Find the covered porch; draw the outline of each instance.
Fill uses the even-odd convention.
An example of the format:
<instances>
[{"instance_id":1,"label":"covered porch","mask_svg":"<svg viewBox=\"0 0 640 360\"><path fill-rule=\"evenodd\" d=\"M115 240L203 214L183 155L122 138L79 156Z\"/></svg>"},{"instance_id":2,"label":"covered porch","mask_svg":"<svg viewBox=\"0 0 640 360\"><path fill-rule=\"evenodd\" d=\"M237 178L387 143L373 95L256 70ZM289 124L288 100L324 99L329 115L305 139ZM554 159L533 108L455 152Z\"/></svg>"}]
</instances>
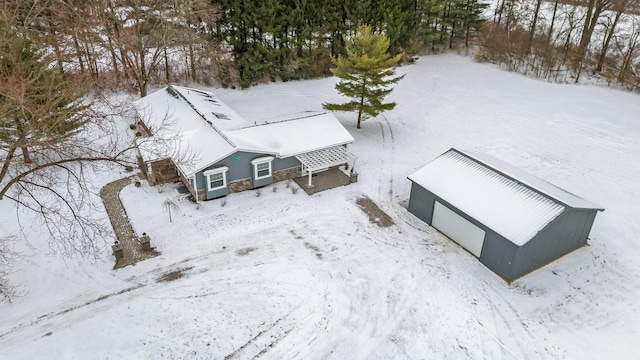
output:
<instances>
[{"instance_id":1,"label":"covered porch","mask_svg":"<svg viewBox=\"0 0 640 360\"><path fill-rule=\"evenodd\" d=\"M293 180L310 195L325 190L346 185L357 181L358 174L353 172L353 168L349 174L349 164L353 165L355 158L347 149L345 145L341 145L332 147L298 155L295 157L301 162L302 176Z\"/></svg>"},{"instance_id":2,"label":"covered porch","mask_svg":"<svg viewBox=\"0 0 640 360\"><path fill-rule=\"evenodd\" d=\"M309 187L308 184L308 176L302 176L292 179L309 195L326 190L342 186L348 185L354 182L357 182L358 174L348 175L342 170L337 168L333 168L319 173L312 174L313 186Z\"/></svg>"}]
</instances>

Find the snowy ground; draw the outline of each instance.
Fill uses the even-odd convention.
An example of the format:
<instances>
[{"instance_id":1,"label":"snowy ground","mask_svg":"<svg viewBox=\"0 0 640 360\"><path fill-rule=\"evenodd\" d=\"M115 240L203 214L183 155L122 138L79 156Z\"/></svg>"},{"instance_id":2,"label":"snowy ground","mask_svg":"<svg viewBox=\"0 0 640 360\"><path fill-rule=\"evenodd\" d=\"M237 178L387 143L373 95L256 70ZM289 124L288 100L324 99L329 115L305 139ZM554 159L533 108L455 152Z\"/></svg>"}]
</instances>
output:
<instances>
[{"instance_id":1,"label":"snowy ground","mask_svg":"<svg viewBox=\"0 0 640 360\"><path fill-rule=\"evenodd\" d=\"M414 65L400 69L407 74L391 96L399 106L379 119L367 120L357 132L352 114L337 115L357 140L350 150L358 156L359 183L310 196L292 192L282 183L264 190L258 198L254 190L228 196L224 207L219 199L197 205L181 199L179 212L170 223L161 205L166 198L180 198L174 188L128 187L120 194L137 231L149 233L161 256L112 272L113 261L107 249L97 263L62 262L32 248L13 276L26 293L12 304L0 304L0 359L64 358L295 359L481 359L632 359L640 353L640 314L639 179L640 175L640 97L607 89L542 83L452 55L423 57ZM406 176L451 147L488 152L606 208L597 216L589 245L509 285L486 269L471 255L412 216L404 209L411 186ZM218 90L221 99L250 121L321 107L322 102L336 100L333 79L263 85L247 90ZM384 229L372 224L354 202L366 194L394 219L395 225ZM15 216L3 202L0 234L15 231ZM172 281L159 281L165 274L182 270L182 276ZM105 174L105 181L120 174Z\"/></svg>"}]
</instances>

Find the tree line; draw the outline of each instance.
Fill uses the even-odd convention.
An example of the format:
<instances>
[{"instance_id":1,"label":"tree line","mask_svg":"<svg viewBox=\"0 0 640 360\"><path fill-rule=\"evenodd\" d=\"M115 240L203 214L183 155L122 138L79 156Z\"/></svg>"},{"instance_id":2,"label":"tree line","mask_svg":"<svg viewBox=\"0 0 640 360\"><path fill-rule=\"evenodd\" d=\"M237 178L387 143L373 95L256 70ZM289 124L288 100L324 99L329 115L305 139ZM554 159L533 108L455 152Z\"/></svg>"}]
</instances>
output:
<instances>
[{"instance_id":1,"label":"tree line","mask_svg":"<svg viewBox=\"0 0 640 360\"><path fill-rule=\"evenodd\" d=\"M494 4L494 10L485 27L481 36L479 58L506 66L509 70L521 72L534 77L563 82L579 82L587 76L607 85L616 84L633 91L640 90L640 79L638 65L640 30L640 18L638 14L639 0L582 0L578 1L506 0L497 0Z\"/></svg>"},{"instance_id":2,"label":"tree line","mask_svg":"<svg viewBox=\"0 0 640 360\"><path fill-rule=\"evenodd\" d=\"M486 6L475 0L330 0L322 1L300 0L71 0L42 1L30 0L4 0L2 10L13 16L14 26L12 31L25 31L33 42L52 53L55 67L61 72L71 72L84 75L96 85L114 88L127 86L145 96L150 84L176 82L218 83L224 86L238 85L245 87L261 82L277 79L286 80L329 76L333 58L346 54L345 41L359 25L370 25L374 30L384 32L390 40L391 55L404 53L407 60L415 54L444 49L460 45L468 46L483 22L482 12Z\"/></svg>"},{"instance_id":3,"label":"tree line","mask_svg":"<svg viewBox=\"0 0 640 360\"><path fill-rule=\"evenodd\" d=\"M487 6L476 0L333 0L319 1L297 0L217 0L221 15L214 31L218 40L228 43L232 49L241 86L248 86L253 83L278 78L285 80L317 77L330 75L331 59L346 54L345 39L353 34L360 25L368 25L374 30L383 32L390 41L389 52L393 55L405 53L407 57L426 51L435 51L462 43L468 46L471 38L475 35L483 21L482 12Z\"/></svg>"}]
</instances>

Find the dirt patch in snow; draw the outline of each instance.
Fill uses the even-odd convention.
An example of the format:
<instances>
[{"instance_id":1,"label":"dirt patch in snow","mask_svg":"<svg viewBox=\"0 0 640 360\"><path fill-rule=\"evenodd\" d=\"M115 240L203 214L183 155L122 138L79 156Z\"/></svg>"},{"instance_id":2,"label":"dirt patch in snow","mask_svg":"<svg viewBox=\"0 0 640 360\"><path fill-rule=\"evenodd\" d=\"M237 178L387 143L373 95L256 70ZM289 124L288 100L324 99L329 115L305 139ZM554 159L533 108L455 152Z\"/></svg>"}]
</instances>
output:
<instances>
[{"instance_id":1,"label":"dirt patch in snow","mask_svg":"<svg viewBox=\"0 0 640 360\"><path fill-rule=\"evenodd\" d=\"M318 259L322 259L322 255L323 256L320 248L314 245L307 242L304 242L304 246L314 251L316 256Z\"/></svg>"},{"instance_id":2,"label":"dirt patch in snow","mask_svg":"<svg viewBox=\"0 0 640 360\"><path fill-rule=\"evenodd\" d=\"M256 248L252 247L249 247L247 248L238 249L236 252L236 254L239 256L243 256L247 255L252 252L256 250Z\"/></svg>"},{"instance_id":3,"label":"dirt patch in snow","mask_svg":"<svg viewBox=\"0 0 640 360\"><path fill-rule=\"evenodd\" d=\"M394 224L393 220L383 211L370 199L367 197L360 197L355 203L368 215L370 222L375 224L381 227L388 227Z\"/></svg>"},{"instance_id":4,"label":"dirt patch in snow","mask_svg":"<svg viewBox=\"0 0 640 360\"><path fill-rule=\"evenodd\" d=\"M168 282L176 280L183 277L185 271L192 269L190 268L186 268L184 269L180 269L166 273L159 277L157 281L160 282Z\"/></svg>"}]
</instances>

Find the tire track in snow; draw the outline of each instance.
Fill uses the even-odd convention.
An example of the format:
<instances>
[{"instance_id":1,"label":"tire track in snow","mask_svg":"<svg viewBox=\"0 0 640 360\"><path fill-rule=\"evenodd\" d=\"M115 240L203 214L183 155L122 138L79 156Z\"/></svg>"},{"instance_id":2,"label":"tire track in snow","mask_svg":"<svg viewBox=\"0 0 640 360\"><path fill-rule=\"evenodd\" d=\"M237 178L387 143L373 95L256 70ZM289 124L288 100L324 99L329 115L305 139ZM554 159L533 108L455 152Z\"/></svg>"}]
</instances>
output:
<instances>
[{"instance_id":1,"label":"tire track in snow","mask_svg":"<svg viewBox=\"0 0 640 360\"><path fill-rule=\"evenodd\" d=\"M115 296L122 295L141 288L149 284L138 284L110 294L103 295L78 305L72 306L56 312L52 312L39 316L35 319L15 326L1 334L0 335L0 339L10 334L22 329L37 325L45 321L54 319L55 318L100 302L111 298Z\"/></svg>"},{"instance_id":2,"label":"tire track in snow","mask_svg":"<svg viewBox=\"0 0 640 360\"><path fill-rule=\"evenodd\" d=\"M507 298L503 295L502 291L487 281L485 281L487 288L481 293L486 301L485 303L490 307L493 318L504 325L499 328L508 331L508 337L513 340L520 355L517 355L514 349L511 349L500 339L498 334L492 334L479 319L476 319L478 325L506 351L518 359L525 360L535 358L543 358L539 355L547 352L540 349L535 338L518 312L510 303ZM489 295L488 291L492 292Z\"/></svg>"},{"instance_id":3,"label":"tire track in snow","mask_svg":"<svg viewBox=\"0 0 640 360\"><path fill-rule=\"evenodd\" d=\"M223 360L238 359L245 359L250 358L254 359L258 358L267 352L271 348L272 348L285 337L295 329L288 317L292 314L290 313L280 318L259 332L247 342L231 353L225 356Z\"/></svg>"},{"instance_id":4,"label":"tire track in snow","mask_svg":"<svg viewBox=\"0 0 640 360\"><path fill-rule=\"evenodd\" d=\"M85 302L65 307L61 310L57 311L52 311L46 314L41 315L34 319L26 321L15 326L0 334L0 339L17 331L37 325L45 321L50 321L63 315L97 304L101 303L112 298L127 294L131 292L153 284L157 283L159 275L170 271L183 269L180 265L188 264L194 261L204 259L224 251L215 251L196 257L188 258L165 266L159 267L138 275L125 279L126 282L135 284L117 291L88 299Z\"/></svg>"},{"instance_id":5,"label":"tire track in snow","mask_svg":"<svg viewBox=\"0 0 640 360\"><path fill-rule=\"evenodd\" d=\"M392 126L389 121L384 115L379 115L384 121L378 123L380 127L384 152L387 155L381 159L381 168L385 170L380 172L379 181L378 194L381 201L384 197L389 203L393 203L393 165L395 158L395 137ZM388 178L387 178L382 174L389 173ZM387 191L383 194L383 189Z\"/></svg>"}]
</instances>

